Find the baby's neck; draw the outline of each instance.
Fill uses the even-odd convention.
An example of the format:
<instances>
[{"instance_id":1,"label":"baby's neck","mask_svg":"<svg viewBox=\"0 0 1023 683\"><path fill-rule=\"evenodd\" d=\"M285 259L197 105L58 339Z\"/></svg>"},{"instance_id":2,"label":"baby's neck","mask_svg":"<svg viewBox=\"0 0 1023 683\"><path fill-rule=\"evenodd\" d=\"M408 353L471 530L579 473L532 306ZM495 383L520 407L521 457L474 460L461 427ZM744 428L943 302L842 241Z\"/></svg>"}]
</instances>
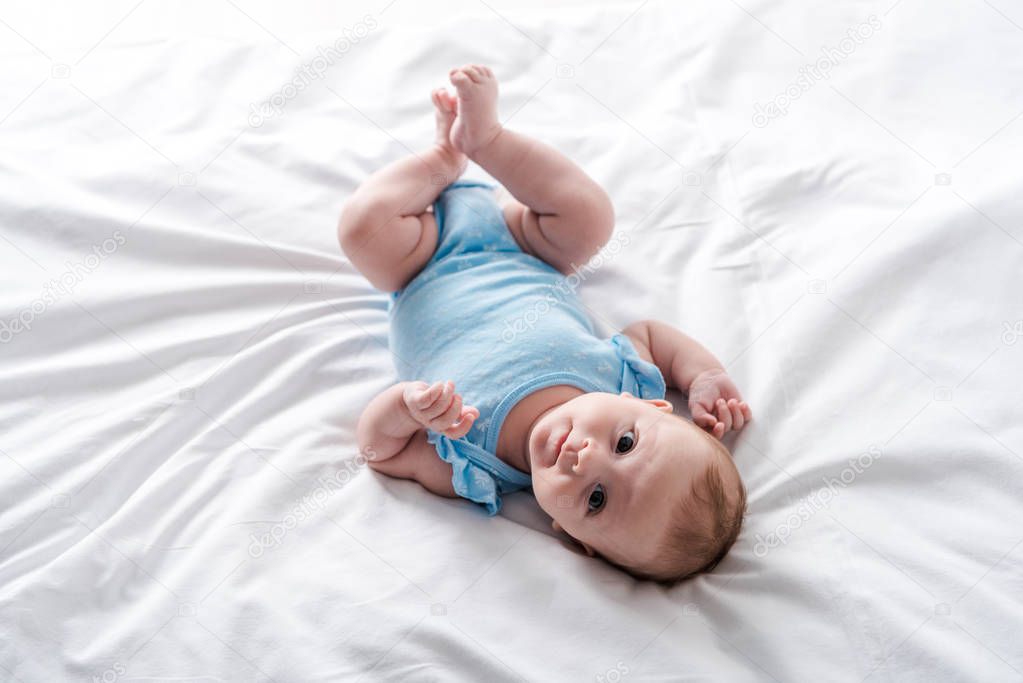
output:
<instances>
[{"instance_id":1,"label":"baby's neck","mask_svg":"<svg viewBox=\"0 0 1023 683\"><path fill-rule=\"evenodd\" d=\"M545 413L586 392L573 386L567 385L555 385L534 392L519 400L507 415L501 427L496 452L497 456L506 463L525 473L531 473L529 450L530 435L534 426Z\"/></svg>"}]
</instances>

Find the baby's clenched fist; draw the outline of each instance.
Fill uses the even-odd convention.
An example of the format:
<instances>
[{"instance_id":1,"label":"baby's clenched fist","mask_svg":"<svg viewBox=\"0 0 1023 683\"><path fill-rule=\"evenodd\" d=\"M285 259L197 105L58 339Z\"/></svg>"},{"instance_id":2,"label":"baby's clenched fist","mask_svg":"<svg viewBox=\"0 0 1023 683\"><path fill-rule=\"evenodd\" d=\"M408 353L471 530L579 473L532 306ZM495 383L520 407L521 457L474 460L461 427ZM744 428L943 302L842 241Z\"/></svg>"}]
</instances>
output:
<instances>
[{"instance_id":1,"label":"baby's clenched fist","mask_svg":"<svg viewBox=\"0 0 1023 683\"><path fill-rule=\"evenodd\" d=\"M408 382L403 392L403 399L411 417L423 427L455 439L463 437L469 430L474 422L479 416L479 411L475 407L463 406L462 397L455 392L454 383L449 380L436 382L431 385L421 381Z\"/></svg>"}]
</instances>

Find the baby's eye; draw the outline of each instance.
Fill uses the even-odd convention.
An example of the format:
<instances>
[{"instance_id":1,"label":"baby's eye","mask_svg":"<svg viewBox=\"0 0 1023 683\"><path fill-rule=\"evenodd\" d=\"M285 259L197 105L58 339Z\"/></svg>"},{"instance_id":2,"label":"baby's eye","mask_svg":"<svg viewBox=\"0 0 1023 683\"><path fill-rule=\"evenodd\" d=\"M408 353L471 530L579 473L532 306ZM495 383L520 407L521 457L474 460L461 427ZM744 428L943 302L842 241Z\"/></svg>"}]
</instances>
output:
<instances>
[{"instance_id":1,"label":"baby's eye","mask_svg":"<svg viewBox=\"0 0 1023 683\"><path fill-rule=\"evenodd\" d=\"M598 483L591 493L588 500L588 509L590 513L598 512L604 506L606 499L606 495L603 487Z\"/></svg>"},{"instance_id":2,"label":"baby's eye","mask_svg":"<svg viewBox=\"0 0 1023 683\"><path fill-rule=\"evenodd\" d=\"M636 440L635 433L631 431L626 431L619 439L616 446L616 453L622 454L631 451L635 444Z\"/></svg>"}]
</instances>

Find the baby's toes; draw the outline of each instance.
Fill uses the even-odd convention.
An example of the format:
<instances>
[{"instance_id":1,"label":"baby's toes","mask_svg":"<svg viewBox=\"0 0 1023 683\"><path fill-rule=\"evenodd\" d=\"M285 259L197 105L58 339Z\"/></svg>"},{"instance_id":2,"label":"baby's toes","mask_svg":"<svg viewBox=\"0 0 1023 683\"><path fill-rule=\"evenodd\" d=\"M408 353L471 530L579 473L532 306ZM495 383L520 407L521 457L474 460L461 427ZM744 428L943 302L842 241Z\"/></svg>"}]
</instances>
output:
<instances>
[{"instance_id":1,"label":"baby's toes","mask_svg":"<svg viewBox=\"0 0 1023 683\"><path fill-rule=\"evenodd\" d=\"M452 70L449 76L449 79L456 88L464 88L473 84L473 81L472 81L464 68Z\"/></svg>"},{"instance_id":2,"label":"baby's toes","mask_svg":"<svg viewBox=\"0 0 1023 683\"><path fill-rule=\"evenodd\" d=\"M496 81L492 70L485 66L481 65L473 65L471 76L473 76L476 83L486 85L493 83Z\"/></svg>"},{"instance_id":3,"label":"baby's toes","mask_svg":"<svg viewBox=\"0 0 1023 683\"><path fill-rule=\"evenodd\" d=\"M447 117L453 115L454 99L446 88L437 88L431 92L431 97L432 101L439 113L443 114Z\"/></svg>"},{"instance_id":4,"label":"baby's toes","mask_svg":"<svg viewBox=\"0 0 1023 683\"><path fill-rule=\"evenodd\" d=\"M445 112L453 115L456 109L457 99L445 88L440 88L438 92L442 107Z\"/></svg>"}]
</instances>

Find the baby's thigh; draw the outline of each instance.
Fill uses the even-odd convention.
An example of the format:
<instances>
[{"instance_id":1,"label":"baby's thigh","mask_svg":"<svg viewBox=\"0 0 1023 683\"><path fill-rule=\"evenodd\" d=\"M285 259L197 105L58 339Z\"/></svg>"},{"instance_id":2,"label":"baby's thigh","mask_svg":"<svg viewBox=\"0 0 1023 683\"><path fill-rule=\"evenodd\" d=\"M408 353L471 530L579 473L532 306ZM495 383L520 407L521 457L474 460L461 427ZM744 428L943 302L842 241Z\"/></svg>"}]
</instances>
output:
<instances>
[{"instance_id":1,"label":"baby's thigh","mask_svg":"<svg viewBox=\"0 0 1023 683\"><path fill-rule=\"evenodd\" d=\"M339 226L339 236L343 251L355 267L378 289L389 292L399 291L420 272L433 255L437 245L438 233L436 220L431 212L425 212L417 216L396 217L376 223L366 220L360 225Z\"/></svg>"}]
</instances>

